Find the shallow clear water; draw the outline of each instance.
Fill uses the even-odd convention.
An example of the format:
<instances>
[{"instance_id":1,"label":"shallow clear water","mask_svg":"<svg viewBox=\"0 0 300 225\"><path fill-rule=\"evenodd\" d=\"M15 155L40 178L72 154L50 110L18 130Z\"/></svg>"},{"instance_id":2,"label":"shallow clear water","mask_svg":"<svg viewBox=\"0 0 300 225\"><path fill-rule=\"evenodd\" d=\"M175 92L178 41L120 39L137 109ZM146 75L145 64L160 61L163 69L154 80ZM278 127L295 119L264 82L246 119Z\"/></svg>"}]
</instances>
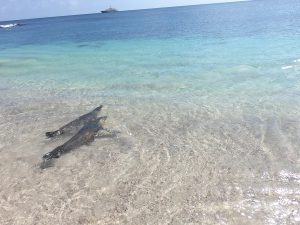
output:
<instances>
[{"instance_id":1,"label":"shallow clear water","mask_svg":"<svg viewBox=\"0 0 300 225\"><path fill-rule=\"evenodd\" d=\"M19 21L23 26L8 30L0 29L0 173L2 180L0 190L0 224L228 224L296 224L300 222L300 170L299 166L300 126L300 41L300 5L298 1L277 1L259 1L124 12L104 15L100 14ZM106 127L121 131L117 138L98 140L58 159L52 167L42 171L38 167L42 155L66 141L69 137L47 141L44 136L45 131L53 130L99 105L104 104L103 115L108 115Z\"/></svg>"}]
</instances>

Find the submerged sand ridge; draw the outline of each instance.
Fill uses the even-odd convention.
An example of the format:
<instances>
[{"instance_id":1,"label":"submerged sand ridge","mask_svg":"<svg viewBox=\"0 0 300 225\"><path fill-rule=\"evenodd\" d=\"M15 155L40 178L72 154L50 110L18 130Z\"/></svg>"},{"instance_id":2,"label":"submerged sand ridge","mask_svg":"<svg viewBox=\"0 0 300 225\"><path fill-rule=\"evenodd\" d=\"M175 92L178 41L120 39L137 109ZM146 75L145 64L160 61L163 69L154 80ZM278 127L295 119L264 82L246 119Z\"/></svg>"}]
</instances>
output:
<instances>
[{"instance_id":1,"label":"submerged sand ridge","mask_svg":"<svg viewBox=\"0 0 300 225\"><path fill-rule=\"evenodd\" d=\"M0 174L2 179L0 191L0 224L7 224L190 224L297 224L300 219L299 205L300 197L299 142L299 123L295 114L284 115L284 110L272 114L262 108L242 107L237 110L224 105L214 106L187 102L182 104L155 100L129 100L112 98L107 100L105 110L108 116L107 125L121 131L119 138L97 140L89 146L85 146L61 157L51 168L41 171L38 166L42 155L65 141L67 137L54 140L45 140L44 131L52 130L84 113L100 103L98 99L79 104L75 101L57 102L36 102L32 104L18 104L1 110L1 129L7 131L1 133L1 160Z\"/></svg>"}]
</instances>

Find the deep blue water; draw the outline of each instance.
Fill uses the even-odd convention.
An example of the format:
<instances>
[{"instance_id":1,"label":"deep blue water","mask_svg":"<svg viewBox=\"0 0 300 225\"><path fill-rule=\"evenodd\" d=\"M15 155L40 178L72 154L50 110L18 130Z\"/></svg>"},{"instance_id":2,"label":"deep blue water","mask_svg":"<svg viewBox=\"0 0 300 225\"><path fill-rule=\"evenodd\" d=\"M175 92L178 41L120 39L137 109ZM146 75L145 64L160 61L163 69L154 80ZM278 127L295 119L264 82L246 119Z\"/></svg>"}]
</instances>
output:
<instances>
[{"instance_id":1,"label":"deep blue water","mask_svg":"<svg viewBox=\"0 0 300 225\"><path fill-rule=\"evenodd\" d=\"M299 35L300 29L299 25L300 17L299 11L300 7L299 1L295 0L280 1L278 0L263 1L263 0L233 3L192 6L121 12L113 14L97 14L73 16L17 21L27 25L11 31L0 30L1 33L0 40L1 45L5 45L21 46L25 44L48 44L65 41L77 43L103 40L150 39L187 38L206 38L225 39L227 38L263 35Z\"/></svg>"}]
</instances>

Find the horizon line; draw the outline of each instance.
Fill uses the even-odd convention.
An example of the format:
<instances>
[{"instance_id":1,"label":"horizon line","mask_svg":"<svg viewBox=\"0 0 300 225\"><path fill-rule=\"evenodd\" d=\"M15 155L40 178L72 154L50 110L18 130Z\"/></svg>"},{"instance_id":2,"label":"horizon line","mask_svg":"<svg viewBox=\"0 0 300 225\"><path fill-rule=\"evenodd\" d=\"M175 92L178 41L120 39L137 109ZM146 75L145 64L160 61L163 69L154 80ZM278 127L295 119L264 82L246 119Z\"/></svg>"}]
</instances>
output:
<instances>
[{"instance_id":1,"label":"horizon line","mask_svg":"<svg viewBox=\"0 0 300 225\"><path fill-rule=\"evenodd\" d=\"M227 2L226 2L204 3L188 5L183 5L169 6L163 7L145 8L134 9L122 10L118 11L118 13L134 11L150 10L159 9L172 8L181 7L200 6L208 5L221 4L229 4L245 2L254 1L252 0L231 0ZM95 12L78 14L70 14L53 16L39 17L26 18L18 19L4 20L0 20L0 23L7 22L19 21L28 20L44 19L53 18L63 17L80 16L88 15L101 14L101 9L99 12Z\"/></svg>"}]
</instances>

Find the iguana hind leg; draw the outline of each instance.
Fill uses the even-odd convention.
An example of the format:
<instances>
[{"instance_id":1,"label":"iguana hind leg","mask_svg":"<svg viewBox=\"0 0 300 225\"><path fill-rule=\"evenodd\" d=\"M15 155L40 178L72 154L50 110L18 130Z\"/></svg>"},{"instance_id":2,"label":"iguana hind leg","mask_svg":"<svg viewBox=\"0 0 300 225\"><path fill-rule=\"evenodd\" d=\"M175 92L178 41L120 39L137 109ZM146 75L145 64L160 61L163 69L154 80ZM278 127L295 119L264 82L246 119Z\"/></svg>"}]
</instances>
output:
<instances>
[{"instance_id":1,"label":"iguana hind leg","mask_svg":"<svg viewBox=\"0 0 300 225\"><path fill-rule=\"evenodd\" d=\"M121 133L120 131L107 129L103 129L99 131L96 136L98 138L112 138L117 136L117 134Z\"/></svg>"}]
</instances>

